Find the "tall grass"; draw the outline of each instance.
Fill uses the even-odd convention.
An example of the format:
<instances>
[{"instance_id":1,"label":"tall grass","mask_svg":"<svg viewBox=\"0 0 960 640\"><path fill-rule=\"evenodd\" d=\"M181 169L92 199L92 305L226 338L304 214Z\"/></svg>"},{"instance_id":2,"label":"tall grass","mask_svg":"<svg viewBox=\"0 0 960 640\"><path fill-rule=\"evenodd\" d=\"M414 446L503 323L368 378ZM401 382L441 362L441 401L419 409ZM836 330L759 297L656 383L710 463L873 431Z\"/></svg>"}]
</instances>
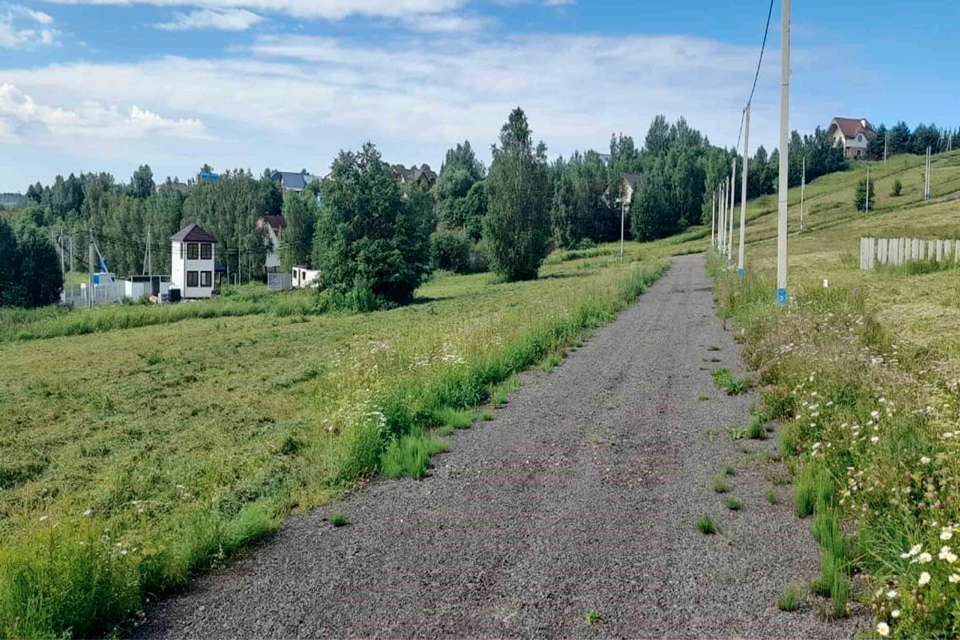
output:
<instances>
[{"instance_id":1,"label":"tall grass","mask_svg":"<svg viewBox=\"0 0 960 640\"><path fill-rule=\"evenodd\" d=\"M301 437L298 422L268 424L250 433L261 434L243 445L245 457L218 460L222 443L197 443L206 453L196 460L174 447L165 460L197 483L208 481L202 497L159 470L136 464L137 456L152 455L145 449L132 454L132 472L123 465L104 470L95 513L80 515L76 502L38 523L33 511L25 511L25 525L0 546L0 637L103 636L140 609L143 600L184 588L195 574L223 564L240 547L269 535L305 492L339 494L375 472L422 477L429 468L429 459L447 445L429 434L431 428L469 414L494 391L499 395L516 386L516 373L567 347L580 343L590 331L608 322L664 273L669 264L661 262L621 271L596 292L577 296L563 312L534 320L498 344L467 353L456 365L430 369L430 376L399 366L384 385L371 384L372 377L358 377L354 385L371 387L363 406L374 408L335 434L325 430L313 440ZM162 499L141 505L126 473L155 474L138 480L141 487L161 485ZM283 394L307 373L302 373L269 386ZM323 401L324 384L337 386L343 378L319 377L317 402ZM264 302L223 300L211 305L218 310ZM154 313L183 313L177 309L204 308L200 303L148 310ZM99 449L83 445L80 457L102 455ZM110 398L95 397L104 413L111 413ZM132 425L123 437L136 442L138 430ZM115 320L104 320L104 330L114 322L133 322L118 314ZM149 368L165 364L147 354ZM119 514L112 521L97 516L112 511ZM109 319L120 309L103 310ZM368 370L357 370L356 376L370 376ZM49 393L48 384L36 392Z\"/></svg>"}]
</instances>

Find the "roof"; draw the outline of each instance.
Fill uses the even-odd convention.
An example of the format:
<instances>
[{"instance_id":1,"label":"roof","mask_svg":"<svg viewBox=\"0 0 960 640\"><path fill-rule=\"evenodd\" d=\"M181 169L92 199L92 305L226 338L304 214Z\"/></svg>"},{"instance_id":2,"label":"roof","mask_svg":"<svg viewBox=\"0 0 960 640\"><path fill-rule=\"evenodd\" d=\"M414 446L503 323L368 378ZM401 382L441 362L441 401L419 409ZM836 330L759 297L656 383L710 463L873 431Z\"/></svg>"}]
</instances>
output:
<instances>
[{"instance_id":1,"label":"roof","mask_svg":"<svg viewBox=\"0 0 960 640\"><path fill-rule=\"evenodd\" d=\"M271 174L271 178L275 181L279 181L284 189L295 191L301 191L309 184L322 178L314 175L297 172L275 171Z\"/></svg>"},{"instance_id":2,"label":"roof","mask_svg":"<svg viewBox=\"0 0 960 640\"><path fill-rule=\"evenodd\" d=\"M286 221L283 215L267 215L258 219L258 228L262 226L263 222L266 222L269 226L275 230L281 230L287 227Z\"/></svg>"},{"instance_id":3,"label":"roof","mask_svg":"<svg viewBox=\"0 0 960 640\"><path fill-rule=\"evenodd\" d=\"M193 223L184 227L170 238L171 242L193 242L216 243L216 239L197 224Z\"/></svg>"},{"instance_id":4,"label":"roof","mask_svg":"<svg viewBox=\"0 0 960 640\"><path fill-rule=\"evenodd\" d=\"M394 171L397 177L407 180L416 182L425 177L430 182L434 182L438 176L436 172L432 171L428 165L424 162L419 169L413 164L409 170L401 164L394 166Z\"/></svg>"},{"instance_id":5,"label":"roof","mask_svg":"<svg viewBox=\"0 0 960 640\"><path fill-rule=\"evenodd\" d=\"M622 172L620 175L621 180L625 180L631 187L631 188L635 189L641 184L642 180L642 174L638 173L628 172Z\"/></svg>"},{"instance_id":6,"label":"roof","mask_svg":"<svg viewBox=\"0 0 960 640\"><path fill-rule=\"evenodd\" d=\"M836 125L846 138L854 138L861 132L868 135L873 134L873 129L869 121L864 118L857 119L853 118L842 118L838 117L833 119L829 131Z\"/></svg>"}]
</instances>

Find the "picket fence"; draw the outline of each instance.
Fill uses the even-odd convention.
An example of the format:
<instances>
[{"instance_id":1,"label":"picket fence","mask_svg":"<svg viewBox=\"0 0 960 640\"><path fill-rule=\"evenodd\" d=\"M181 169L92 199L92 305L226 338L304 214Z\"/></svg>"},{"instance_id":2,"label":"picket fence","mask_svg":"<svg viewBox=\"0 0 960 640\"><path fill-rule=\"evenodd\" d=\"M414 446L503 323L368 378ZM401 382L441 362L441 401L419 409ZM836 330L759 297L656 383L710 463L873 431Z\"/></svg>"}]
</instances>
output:
<instances>
[{"instance_id":1,"label":"picket fence","mask_svg":"<svg viewBox=\"0 0 960 640\"><path fill-rule=\"evenodd\" d=\"M960 254L960 240L932 240L912 238L884 238L862 237L860 247L860 270L869 270L880 264L899 266L908 262L934 260L941 262L952 260L956 263Z\"/></svg>"}]
</instances>

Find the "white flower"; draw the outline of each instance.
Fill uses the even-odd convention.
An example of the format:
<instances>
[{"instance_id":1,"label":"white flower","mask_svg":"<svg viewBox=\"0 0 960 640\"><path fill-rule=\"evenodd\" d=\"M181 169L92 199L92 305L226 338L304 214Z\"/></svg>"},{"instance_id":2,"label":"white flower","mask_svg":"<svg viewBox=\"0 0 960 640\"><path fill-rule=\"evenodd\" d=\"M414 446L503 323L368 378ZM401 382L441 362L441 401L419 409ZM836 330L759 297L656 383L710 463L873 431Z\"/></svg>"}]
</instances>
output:
<instances>
[{"instance_id":1,"label":"white flower","mask_svg":"<svg viewBox=\"0 0 960 640\"><path fill-rule=\"evenodd\" d=\"M922 458L921 456L920 462L923 464L928 464L932 461L931 460L929 457L923 456Z\"/></svg>"},{"instance_id":2,"label":"white flower","mask_svg":"<svg viewBox=\"0 0 960 640\"><path fill-rule=\"evenodd\" d=\"M918 562L922 564L930 563L932 561L932 557L930 553L925 552L918 555Z\"/></svg>"},{"instance_id":3,"label":"white flower","mask_svg":"<svg viewBox=\"0 0 960 640\"><path fill-rule=\"evenodd\" d=\"M912 547L908 552L901 554L901 558L908 558L916 555L922 551L922 545L918 544Z\"/></svg>"},{"instance_id":4,"label":"white flower","mask_svg":"<svg viewBox=\"0 0 960 640\"><path fill-rule=\"evenodd\" d=\"M879 635L883 637L887 637L889 635L890 629L888 625L884 622L879 622L876 627L876 630Z\"/></svg>"},{"instance_id":5,"label":"white flower","mask_svg":"<svg viewBox=\"0 0 960 640\"><path fill-rule=\"evenodd\" d=\"M816 442L812 445L812 449L814 450L818 449L821 445L821 443L820 442Z\"/></svg>"},{"instance_id":6,"label":"white flower","mask_svg":"<svg viewBox=\"0 0 960 640\"><path fill-rule=\"evenodd\" d=\"M943 546L938 554L938 558L941 560L946 559L951 553L951 548L948 546Z\"/></svg>"},{"instance_id":7,"label":"white flower","mask_svg":"<svg viewBox=\"0 0 960 640\"><path fill-rule=\"evenodd\" d=\"M891 617L894 618L899 618L901 613L902 612L898 609L894 609L891 613Z\"/></svg>"},{"instance_id":8,"label":"white flower","mask_svg":"<svg viewBox=\"0 0 960 640\"><path fill-rule=\"evenodd\" d=\"M874 410L870 414L872 418L878 418L879 416L879 411Z\"/></svg>"},{"instance_id":9,"label":"white flower","mask_svg":"<svg viewBox=\"0 0 960 640\"><path fill-rule=\"evenodd\" d=\"M871 438L871 442L875 444L879 441L879 437L878 436L874 436L872 437Z\"/></svg>"},{"instance_id":10,"label":"white flower","mask_svg":"<svg viewBox=\"0 0 960 640\"><path fill-rule=\"evenodd\" d=\"M92 510L91 509L87 509L82 515L86 517L87 517L91 516L92 512Z\"/></svg>"},{"instance_id":11,"label":"white flower","mask_svg":"<svg viewBox=\"0 0 960 640\"><path fill-rule=\"evenodd\" d=\"M953 536L952 528L947 527L943 527L940 535L940 539L945 541L950 540Z\"/></svg>"},{"instance_id":12,"label":"white flower","mask_svg":"<svg viewBox=\"0 0 960 640\"><path fill-rule=\"evenodd\" d=\"M899 593L895 590L891 590L886 593L887 598L889 599L893 599L897 597Z\"/></svg>"},{"instance_id":13,"label":"white flower","mask_svg":"<svg viewBox=\"0 0 960 640\"><path fill-rule=\"evenodd\" d=\"M954 573L950 575L949 580L950 583L955 583L960 582L960 574Z\"/></svg>"},{"instance_id":14,"label":"white flower","mask_svg":"<svg viewBox=\"0 0 960 640\"><path fill-rule=\"evenodd\" d=\"M125 555L127 554L127 550L121 550L121 555Z\"/></svg>"},{"instance_id":15,"label":"white flower","mask_svg":"<svg viewBox=\"0 0 960 640\"><path fill-rule=\"evenodd\" d=\"M48 517L49 516L45 515L39 518L40 523L48 519Z\"/></svg>"},{"instance_id":16,"label":"white flower","mask_svg":"<svg viewBox=\"0 0 960 640\"><path fill-rule=\"evenodd\" d=\"M923 586L929 583L931 578L930 574L927 572L922 572L918 580L918 585Z\"/></svg>"}]
</instances>

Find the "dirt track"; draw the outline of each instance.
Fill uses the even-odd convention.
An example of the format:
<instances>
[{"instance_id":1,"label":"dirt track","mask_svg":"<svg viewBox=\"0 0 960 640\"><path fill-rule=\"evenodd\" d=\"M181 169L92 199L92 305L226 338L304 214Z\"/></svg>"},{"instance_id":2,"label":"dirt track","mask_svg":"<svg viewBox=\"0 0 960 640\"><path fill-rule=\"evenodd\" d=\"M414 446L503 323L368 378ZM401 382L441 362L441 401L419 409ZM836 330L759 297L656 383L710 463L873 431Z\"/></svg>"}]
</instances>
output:
<instances>
[{"instance_id":1,"label":"dirt track","mask_svg":"<svg viewBox=\"0 0 960 640\"><path fill-rule=\"evenodd\" d=\"M350 526L335 529L326 521L327 510L288 519L272 543L221 572L200 579L192 592L161 603L133 633L139 637L474 637L478 636L657 637L850 637L852 622L822 623L812 614L813 595L798 613L779 612L774 600L786 584L812 580L819 566L815 542L785 504L769 505L764 496L779 466L747 462L741 447L775 450L774 440L731 442L725 428L744 425L755 396L727 397L714 387L709 371L717 365L739 369L735 344L717 320L702 255L677 258L671 271L616 322L602 330L549 375L531 371L494 420L450 437L451 452L437 457L432 476L421 481L379 480L332 508L345 512ZM742 500L742 511L729 512L710 484L727 462L737 466L728 493ZM722 535L705 536L697 530L696 520L706 512L720 525ZM602 622L589 627L583 617L592 608L602 613ZM789 487L776 488L781 503L789 503Z\"/></svg>"}]
</instances>

